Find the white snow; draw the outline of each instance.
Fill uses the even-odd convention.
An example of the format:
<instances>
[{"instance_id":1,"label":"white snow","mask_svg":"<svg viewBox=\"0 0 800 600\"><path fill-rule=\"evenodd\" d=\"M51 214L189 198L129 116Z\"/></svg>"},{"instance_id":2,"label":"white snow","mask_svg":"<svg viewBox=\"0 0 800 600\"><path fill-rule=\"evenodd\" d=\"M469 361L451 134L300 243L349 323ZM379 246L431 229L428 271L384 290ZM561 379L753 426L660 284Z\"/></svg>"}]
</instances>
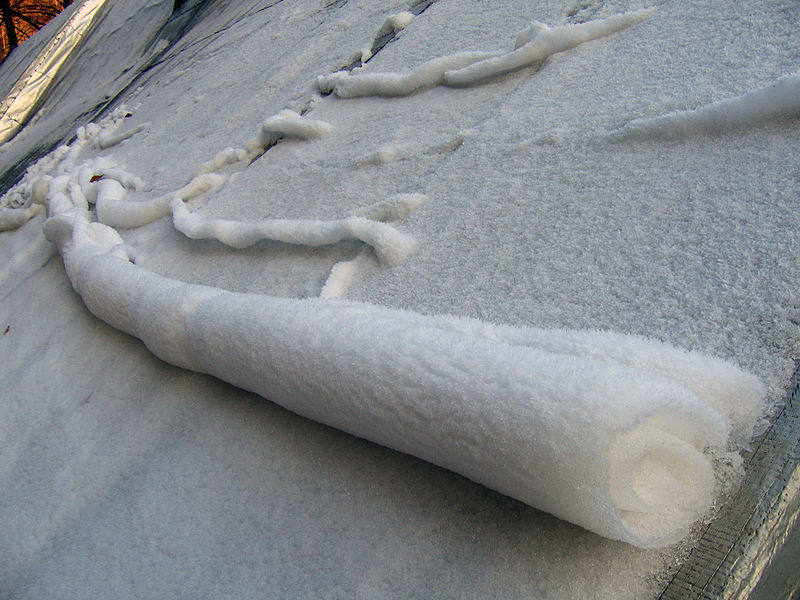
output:
<instances>
[{"instance_id":1,"label":"white snow","mask_svg":"<svg viewBox=\"0 0 800 600\"><path fill-rule=\"evenodd\" d=\"M336 263L332 268L328 277L320 292L320 298L344 298L352 285L367 272L373 269L377 264L376 259L365 246L353 259Z\"/></svg>"},{"instance_id":2,"label":"white snow","mask_svg":"<svg viewBox=\"0 0 800 600\"><path fill-rule=\"evenodd\" d=\"M148 124L141 124L126 131L118 133L111 133L103 135L99 135L97 139L97 144L100 149L105 149L117 145L138 133L145 130Z\"/></svg>"},{"instance_id":3,"label":"white snow","mask_svg":"<svg viewBox=\"0 0 800 600\"><path fill-rule=\"evenodd\" d=\"M252 159L252 153L245 149L228 147L219 152L210 160L201 164L195 172L195 176L218 171L228 166L246 161Z\"/></svg>"},{"instance_id":4,"label":"white snow","mask_svg":"<svg viewBox=\"0 0 800 600\"><path fill-rule=\"evenodd\" d=\"M406 96L422 89L443 83L445 73L455 69L460 69L473 63L497 56L498 52L468 51L432 59L406 73L382 73L362 72L354 73L343 71L317 77L316 85L322 93L333 93L342 98L352 98L375 95L384 96Z\"/></svg>"},{"instance_id":5,"label":"white snow","mask_svg":"<svg viewBox=\"0 0 800 600\"><path fill-rule=\"evenodd\" d=\"M329 300L344 291L365 257L336 266L323 290L325 300L298 300L232 293L164 278L131 264L131 253L118 233L106 224L90 222L88 210L69 201L54 178L47 196L48 219L42 224L45 237L59 247L70 282L92 312L107 323L142 340L160 358L177 366L214 375L279 403L293 412L435 463L607 537L643 547L658 547L679 541L710 506L716 485L711 457L723 455L730 424L715 408L754 419L766 390L757 379L728 364L662 344L614 334L549 331L490 326L471 319L429 316L370 305ZM212 237L239 249L263 238L310 245L329 244L349 236L368 242L381 260L393 266L406 256L414 242L384 223L354 216L335 222L281 221L242 223L196 219L177 196L170 204L176 228L191 238ZM400 216L422 201L418 196L402 196L372 209L382 216ZM107 199L121 201L127 191L115 179L102 179L97 194L98 207Z\"/></svg>"},{"instance_id":6,"label":"white snow","mask_svg":"<svg viewBox=\"0 0 800 600\"><path fill-rule=\"evenodd\" d=\"M361 208L356 211L356 216L360 216L371 220L383 222L400 220L405 218L413 211L427 201L427 197L423 194L417 193L404 193L390 196L383 200Z\"/></svg>"},{"instance_id":7,"label":"white snow","mask_svg":"<svg viewBox=\"0 0 800 600\"><path fill-rule=\"evenodd\" d=\"M683 538L679 546L649 551L603 538L422 461L300 418L248 392L161 361L136 339L113 329L85 309L41 228L65 248L70 275L94 309L147 340L158 354L259 391L303 412L461 472L604 533L648 546L679 538L697 517L696 533L726 498L760 407L763 380L770 405L781 402L797 354L798 320L796 121L777 117L766 127L737 126L673 143L596 143L634 117L664 114L761 88L798 68L797 31L784 6L765 0L725 5L669 0L634 28L548 60L535 73L463 89L440 86L404 97L339 100L312 92L316 75L342 68L352 51L375 37L375 26L406 5L389 1L215 3L128 88L168 30L158 31L174 2L139 0L114 5L37 116L0 154L0 169L46 151L84 124L83 134L34 165L2 201L3 209L50 205L18 229L0 234L0 490L1 596L15 598L84 597L320 597L655 598L696 537ZM196 174L225 177L225 184L185 205L202 222L258 223L264 219L333 222L349 217L388 222L417 241L417 252L395 267L379 266L370 245L354 240L318 247L274 243L238 250L187 239L166 219L116 232L92 220L95 200L116 197L124 209L159 198L161 212ZM520 50L547 32L534 18L557 30L572 19L561 2L437 0L359 72L407 73L431 57L510 45L520 29ZM116 101L139 107L108 136L149 123L145 130L106 150L98 146L108 124L86 125L84 112L128 87ZM324 136L286 144L260 124L286 107L332 126ZM391 145L412 150L369 168L353 168L367 154ZM600 22L614 12L646 6L595 3L580 14ZM396 191L425 194L401 201L391 200ZM537 143L559 131L561 144Z\"/></svg>"},{"instance_id":8,"label":"white snow","mask_svg":"<svg viewBox=\"0 0 800 600\"><path fill-rule=\"evenodd\" d=\"M491 78L542 62L551 55L569 50L589 41L607 36L641 22L653 14L654 9L642 9L589 22L552 28L533 25L529 30L531 40L507 54L482 60L461 68L455 68L443 74L443 84L450 86L468 86L482 83ZM525 41L528 35L524 34L517 39L517 44Z\"/></svg>"},{"instance_id":9,"label":"white snow","mask_svg":"<svg viewBox=\"0 0 800 600\"><path fill-rule=\"evenodd\" d=\"M267 119L262 123L261 144L262 149L268 142L273 143L280 137L287 137L305 140L319 138L331 132L333 126L323 121L304 118L293 110L286 109Z\"/></svg>"},{"instance_id":10,"label":"white snow","mask_svg":"<svg viewBox=\"0 0 800 600\"><path fill-rule=\"evenodd\" d=\"M451 152L457 149L468 139L474 135L474 131L468 130L459 132L453 137L426 147L411 142L382 145L376 150L370 152L359 158L356 163L357 168L364 168L374 166L382 166L397 160L404 160L425 155L432 155Z\"/></svg>"},{"instance_id":11,"label":"white snow","mask_svg":"<svg viewBox=\"0 0 800 600\"><path fill-rule=\"evenodd\" d=\"M214 239L234 248L245 248L263 240L270 240L313 247L331 244L344 240L360 240L372 246L380 260L390 266L398 265L414 252L417 244L413 238L384 223L356 216L333 221L307 220L267 220L255 222L247 222L227 220L207 220L190 212L180 198L174 198L170 205L175 228L188 237L194 239Z\"/></svg>"},{"instance_id":12,"label":"white snow","mask_svg":"<svg viewBox=\"0 0 800 600\"><path fill-rule=\"evenodd\" d=\"M16 229L25 223L29 221L32 217L41 212L41 207L35 204L25 208L0 208L0 231L4 231Z\"/></svg>"},{"instance_id":13,"label":"white snow","mask_svg":"<svg viewBox=\"0 0 800 600\"><path fill-rule=\"evenodd\" d=\"M479 84L493 78L543 61L551 55L565 51L592 40L610 35L640 22L653 14L654 9L642 9L586 23L550 28L536 21L517 38L514 51L508 53L471 51L435 58L426 62L407 73L338 72L317 78L317 88L324 93L332 92L343 99L374 95L387 96L405 96L421 89L437 85L461 87Z\"/></svg>"},{"instance_id":14,"label":"white snow","mask_svg":"<svg viewBox=\"0 0 800 600\"><path fill-rule=\"evenodd\" d=\"M102 197L98 191L97 206L97 217L101 223L115 227L133 228L143 226L169 214L172 201L183 202L217 190L226 182L226 176L216 172L230 165L254 159L282 138L315 139L329 133L332 128L328 123L301 117L297 112L286 109L262 122L260 136L248 142L248 150L229 147L219 152L210 160L201 164L195 171L194 177L182 188L153 199L141 201L130 201L128 191L121 186L136 189L142 186L140 179L124 171L113 172L107 169L100 172L119 181L123 184L101 182ZM141 125L115 137L104 130L95 134L99 139L107 141L99 145L101 149L108 148L113 143L118 144L144 129ZM194 223L187 215L180 218L185 234L191 236L188 231L197 232L205 227ZM212 231L229 230L230 225L219 224L210 226ZM254 235L252 231L244 237ZM251 245L254 241L244 245Z\"/></svg>"},{"instance_id":15,"label":"white snow","mask_svg":"<svg viewBox=\"0 0 800 600\"><path fill-rule=\"evenodd\" d=\"M620 129L609 134L609 140L616 141L651 139L677 139L704 133L719 133L781 119L795 118L800 116L800 75L795 73L778 78L773 82L736 97L708 104L695 110L679 111L653 118L633 120Z\"/></svg>"}]
</instances>

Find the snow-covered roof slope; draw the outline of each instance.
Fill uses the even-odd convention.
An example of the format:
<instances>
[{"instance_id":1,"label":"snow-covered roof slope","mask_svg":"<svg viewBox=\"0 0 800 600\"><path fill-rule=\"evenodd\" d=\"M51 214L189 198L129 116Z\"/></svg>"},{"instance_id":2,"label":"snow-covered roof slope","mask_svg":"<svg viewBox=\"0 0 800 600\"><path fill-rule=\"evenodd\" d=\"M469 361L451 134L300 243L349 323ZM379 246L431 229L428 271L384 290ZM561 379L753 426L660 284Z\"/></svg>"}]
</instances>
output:
<instances>
[{"instance_id":1,"label":"snow-covered roof slope","mask_svg":"<svg viewBox=\"0 0 800 600\"><path fill-rule=\"evenodd\" d=\"M686 530L730 490L760 407L763 380L771 402L781 400L798 350L797 171L797 7L792 3L752 2L745 6L666 1L654 8L635 2L525 2L304 0L188 3L191 23L168 21L171 1L115 4L36 118L0 154L4 170L62 138L66 141L5 195L0 267L0 490L0 594L4 597L350 597L654 598L694 538ZM563 521L431 464L445 467L571 521ZM97 121L69 139L81 116L80 106ZM297 416L264 399L358 437Z\"/></svg>"}]
</instances>

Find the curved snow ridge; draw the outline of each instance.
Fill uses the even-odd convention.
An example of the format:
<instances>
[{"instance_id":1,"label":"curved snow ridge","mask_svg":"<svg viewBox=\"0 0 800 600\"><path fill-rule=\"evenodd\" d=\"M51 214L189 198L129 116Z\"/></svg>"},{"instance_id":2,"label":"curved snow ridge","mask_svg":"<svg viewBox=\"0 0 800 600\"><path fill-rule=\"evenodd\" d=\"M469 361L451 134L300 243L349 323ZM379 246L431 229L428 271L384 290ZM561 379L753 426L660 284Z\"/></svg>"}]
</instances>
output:
<instances>
[{"instance_id":1,"label":"curved snow ridge","mask_svg":"<svg viewBox=\"0 0 800 600\"><path fill-rule=\"evenodd\" d=\"M378 260L367 244L362 248L354 258L334 264L320 292L319 298L344 298L355 282L378 267ZM383 200L355 211L351 216L362 217L373 221L384 222L395 221L403 219L427 200L427 196L420 193L401 193L389 197Z\"/></svg>"},{"instance_id":2,"label":"curved snow ridge","mask_svg":"<svg viewBox=\"0 0 800 600\"><path fill-rule=\"evenodd\" d=\"M133 228L145 225L170 214L170 204L173 200L186 201L201 195L216 192L224 183L227 177L217 172L225 167L246 161L251 161L260 155L268 148L284 138L307 140L318 138L332 131L332 126L326 122L304 118L294 111L288 109L270 117L263 122L259 136L249 142L247 149L233 148L224 149L197 169L193 178L182 188L153 199L142 201L131 201L121 188L110 185L105 187L106 194L98 197L96 205L98 220L113 227Z\"/></svg>"},{"instance_id":3,"label":"curved snow ridge","mask_svg":"<svg viewBox=\"0 0 800 600\"><path fill-rule=\"evenodd\" d=\"M459 69L476 62L500 55L500 52L469 51L436 58L426 62L407 73L355 73L340 71L328 75L318 76L316 83L317 87L322 94L334 92L340 98L353 98L367 96L407 96L419 90L443 84L445 72L455 69Z\"/></svg>"},{"instance_id":4,"label":"curved snow ridge","mask_svg":"<svg viewBox=\"0 0 800 600\"><path fill-rule=\"evenodd\" d=\"M143 226L169 214L171 200L187 201L203 194L211 193L219 189L227 179L223 176L215 173L206 173L194 177L182 188L153 199L142 201L131 201L127 190L119 184L113 185L111 180L102 188L105 193L102 197L99 193L96 203L97 218L100 222L113 227L132 228Z\"/></svg>"},{"instance_id":5,"label":"curved snow ridge","mask_svg":"<svg viewBox=\"0 0 800 600\"><path fill-rule=\"evenodd\" d=\"M474 320L431 316L341 300L297 300L236 293L174 281L137 267L127 260L118 235L105 225L87 223L82 212L55 216L57 227L45 228L59 244L71 282L90 310L107 323L139 338L162 360L215 376L274 401L294 412L375 442L423 458L605 536L643 547L658 547L679 541L710 506L715 484L712 456L723 451L730 425L720 413L683 385L642 368L512 342L514 327L502 327L504 340L485 335L495 327ZM662 357L656 344L651 361L658 365ZM703 358L686 354L686 362ZM672 347L666 355L682 353Z\"/></svg>"},{"instance_id":6,"label":"curved snow ridge","mask_svg":"<svg viewBox=\"0 0 800 600\"><path fill-rule=\"evenodd\" d=\"M607 138L612 141L659 139L679 139L698 134L719 133L756 125L775 120L800 117L800 74L795 73L783 76L768 84L736 97L708 104L695 110L679 111L653 118L633 120L621 128L608 134Z\"/></svg>"},{"instance_id":7,"label":"curved snow ridge","mask_svg":"<svg viewBox=\"0 0 800 600\"><path fill-rule=\"evenodd\" d=\"M219 152L210 160L201 164L195 172L195 176L216 172L227 167L252 161L281 139L288 138L307 140L318 138L330 133L333 128L329 123L323 121L304 118L296 112L289 109L285 109L267 119L262 123L260 135L249 142L246 148L238 148L228 147Z\"/></svg>"},{"instance_id":8,"label":"curved snow ridge","mask_svg":"<svg viewBox=\"0 0 800 600\"><path fill-rule=\"evenodd\" d=\"M319 298L344 298L352 285L366 273L372 270L378 266L377 261L365 245L354 258L346 261L341 261L333 265L329 274L320 292Z\"/></svg>"},{"instance_id":9,"label":"curved snow ridge","mask_svg":"<svg viewBox=\"0 0 800 600\"><path fill-rule=\"evenodd\" d=\"M110 144L112 134L128 114L125 106L120 106L97 124L90 123L77 129L75 141L70 145L61 145L28 168L22 178L3 195L0 206L0 232L17 229L42 211L42 206L46 204L48 195L59 193L70 196L71 201L86 207L87 203L83 188L74 178L75 174L82 172L76 163L82 151L92 144L97 144L102 135ZM97 159L87 167L102 169L108 177L121 177L127 186L134 187L141 186L141 179L123 177L121 170L115 169L113 164L107 159ZM85 184L89 184L87 176Z\"/></svg>"},{"instance_id":10,"label":"curved snow ridge","mask_svg":"<svg viewBox=\"0 0 800 600\"><path fill-rule=\"evenodd\" d=\"M212 159L201 164L194 173L195 177L201 175L208 173L217 172L224 168L251 160L253 157L253 153L243 148L238 148L228 147L217 153Z\"/></svg>"},{"instance_id":11,"label":"curved snow ridge","mask_svg":"<svg viewBox=\"0 0 800 600\"><path fill-rule=\"evenodd\" d=\"M440 143L425 147L411 143L389 144L381 146L376 150L368 153L356 161L356 168L364 168L372 166L381 166L397 160L405 160L423 155L433 155L451 152L457 149L468 139L475 135L475 131L471 129L460 131L454 136Z\"/></svg>"},{"instance_id":12,"label":"curved snow ridge","mask_svg":"<svg viewBox=\"0 0 800 600\"><path fill-rule=\"evenodd\" d=\"M0 232L17 229L26 223L39 213L43 212L43 206L35 204L24 208L0 208Z\"/></svg>"},{"instance_id":13,"label":"curved snow ridge","mask_svg":"<svg viewBox=\"0 0 800 600\"><path fill-rule=\"evenodd\" d=\"M496 77L542 62L551 55L569 50L589 41L610 35L640 22L654 13L656 9L648 8L615 15L586 23L565 25L551 28L536 21L529 31L530 40L510 53L480 61L461 69L449 71L444 74L444 85L459 87L475 85ZM522 34L516 43L524 42L527 34Z\"/></svg>"},{"instance_id":14,"label":"curved snow ridge","mask_svg":"<svg viewBox=\"0 0 800 600\"><path fill-rule=\"evenodd\" d=\"M269 240L314 247L332 244L345 240L358 240L372 246L381 262L393 266L401 263L416 250L415 239L384 223L357 216L331 221L283 219L273 219L256 222L246 222L218 219L205 219L196 214L191 213L180 199L176 198L170 204L175 228L191 239L215 239L233 248L245 248L263 240Z\"/></svg>"},{"instance_id":15,"label":"curved snow ridge","mask_svg":"<svg viewBox=\"0 0 800 600\"><path fill-rule=\"evenodd\" d=\"M638 23L650 16L656 9L649 8L616 15L586 23L560 26L552 28L535 20L517 39L514 50L509 53L472 51L435 58L406 73L371 73L342 71L317 77L316 85L321 93L333 93L342 98L352 98L366 96L406 96L424 88L440 85L462 87L483 83L492 78L540 63L551 55L571 49L585 42L607 36Z\"/></svg>"}]
</instances>

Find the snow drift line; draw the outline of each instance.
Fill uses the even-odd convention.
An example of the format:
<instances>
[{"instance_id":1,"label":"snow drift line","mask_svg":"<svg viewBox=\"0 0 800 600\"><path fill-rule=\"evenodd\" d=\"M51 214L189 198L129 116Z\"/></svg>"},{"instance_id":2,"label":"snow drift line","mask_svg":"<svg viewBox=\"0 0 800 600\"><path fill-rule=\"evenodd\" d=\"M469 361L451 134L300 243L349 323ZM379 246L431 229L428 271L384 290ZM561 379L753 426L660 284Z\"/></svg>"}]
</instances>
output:
<instances>
[{"instance_id":1,"label":"snow drift line","mask_svg":"<svg viewBox=\"0 0 800 600\"><path fill-rule=\"evenodd\" d=\"M31 169L32 175L13 190L15 201L24 207L0 210L0 230L15 229L41 211L41 205L47 201L53 206L74 207L87 211L94 203L99 222L126 228L139 226L171 213L176 230L193 239L215 239L234 248L244 248L264 239L315 247L352 239L371 245L381 263L393 266L401 263L415 251L416 243L413 237L384 223L402 218L426 200L423 194L397 194L345 218L333 221L276 219L252 223L204 218L189 211L184 202L205 193L213 192L224 183L225 177L210 170L253 159L284 136L311 140L329 132L331 128L327 123L303 118L295 112L286 110L267 119L262 125L260 135L249 143L247 149L227 148L199 168L196 176L183 188L152 200L136 202L129 201L129 193L143 187L142 181L102 156L76 166L80 154L88 145L102 150L122 142L142 130L145 126L138 126L119 134L113 133L120 122L131 114L119 109L106 121L79 128L76 142L70 147L62 147L53 159L46 157ZM359 275L369 269L373 261L366 253L361 259L335 264L324 288L325 297L341 297ZM30 177L34 178L28 189L28 201L22 192ZM44 170L55 170L59 174L54 179Z\"/></svg>"},{"instance_id":2,"label":"snow drift line","mask_svg":"<svg viewBox=\"0 0 800 600\"><path fill-rule=\"evenodd\" d=\"M97 213L99 221L113 227L133 228L145 225L169 214L172 201L176 199L186 201L201 195L215 191L224 184L226 177L216 172L224 167L246 161L252 161L283 138L292 138L304 140L317 138L328 133L332 128L328 123L303 118L294 111L285 110L263 121L259 136L249 142L246 149L226 148L209 161L200 165L194 176L184 187L151 200L134 202L129 201L126 194L119 190L108 189L106 194L97 200ZM118 136L99 136L100 147L105 148L113 142L118 143L141 130L141 126Z\"/></svg>"}]
</instances>

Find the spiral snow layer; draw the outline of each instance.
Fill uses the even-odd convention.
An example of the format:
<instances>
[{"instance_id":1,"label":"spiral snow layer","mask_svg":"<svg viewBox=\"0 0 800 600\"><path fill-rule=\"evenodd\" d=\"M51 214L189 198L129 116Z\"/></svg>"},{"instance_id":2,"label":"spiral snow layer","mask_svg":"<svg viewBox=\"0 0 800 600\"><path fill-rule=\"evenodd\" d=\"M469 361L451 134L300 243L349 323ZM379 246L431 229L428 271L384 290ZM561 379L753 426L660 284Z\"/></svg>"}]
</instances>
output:
<instances>
[{"instance_id":1,"label":"spiral snow layer","mask_svg":"<svg viewBox=\"0 0 800 600\"><path fill-rule=\"evenodd\" d=\"M598 333L552 332L490 325L470 319L431 316L346 301L313 299L298 300L237 293L170 280L129 263L117 231L98 223L89 223L85 211L71 208L49 218L44 233L59 245L70 281L89 309L105 322L142 340L153 353L171 364L212 375L260 395L306 417L427 460L602 535L643 547L658 547L679 541L712 503L715 481L710 456L724 448L730 425L719 409L737 403L724 414L755 414L765 391L756 378L725 362L642 339Z\"/></svg>"}]
</instances>

